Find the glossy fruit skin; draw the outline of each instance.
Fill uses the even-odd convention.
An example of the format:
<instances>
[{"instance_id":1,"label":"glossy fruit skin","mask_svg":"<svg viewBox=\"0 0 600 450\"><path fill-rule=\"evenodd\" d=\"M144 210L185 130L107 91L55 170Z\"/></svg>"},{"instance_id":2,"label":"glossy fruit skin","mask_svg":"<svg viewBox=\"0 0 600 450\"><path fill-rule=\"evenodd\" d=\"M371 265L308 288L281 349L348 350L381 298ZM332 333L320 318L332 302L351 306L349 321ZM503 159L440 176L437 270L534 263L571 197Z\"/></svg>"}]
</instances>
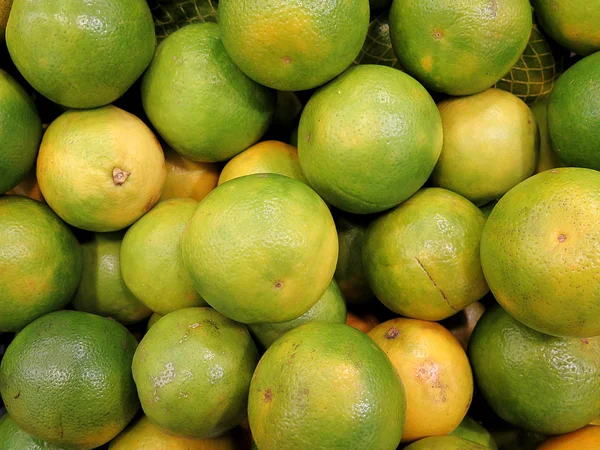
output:
<instances>
[{"instance_id":1,"label":"glossy fruit skin","mask_svg":"<svg viewBox=\"0 0 600 450\"><path fill-rule=\"evenodd\" d=\"M322 199L304 183L279 174L255 174L234 179L219 186L201 202L186 230L183 240L183 259L196 289L209 305L234 320L244 323L269 323L290 321L305 313L320 299L332 280L338 253L337 235L331 214Z\"/></svg>"},{"instance_id":2,"label":"glossy fruit skin","mask_svg":"<svg viewBox=\"0 0 600 450\"><path fill-rule=\"evenodd\" d=\"M92 110L69 110L53 121L44 134L37 162L37 177L43 195L50 206L64 221L78 228L99 232L117 231L130 225L153 207L160 197L166 176L164 157L161 146L152 132L139 118L115 106L110 105Z\"/></svg>"},{"instance_id":3,"label":"glossy fruit skin","mask_svg":"<svg viewBox=\"0 0 600 450\"><path fill-rule=\"evenodd\" d=\"M115 232L111 233L95 233L91 240L81 245L83 260L82 278L72 302L75 309L77 310L112 318L124 324L136 323L150 316L152 311L139 301L126 285L121 274L121 264L120 255L124 232Z\"/></svg>"},{"instance_id":4,"label":"glossy fruit skin","mask_svg":"<svg viewBox=\"0 0 600 450\"><path fill-rule=\"evenodd\" d=\"M557 42L568 49L580 55L585 56L600 50L600 33L598 33L598 24L600 20L600 11L597 4L593 1L556 0L532 0L532 6L545 32Z\"/></svg>"},{"instance_id":5,"label":"glossy fruit skin","mask_svg":"<svg viewBox=\"0 0 600 450\"><path fill-rule=\"evenodd\" d=\"M38 438L60 446L87 450L95 448L109 441L127 425L140 408L131 372L131 364L137 342L127 329L113 320L78 311L59 311L45 315L30 324L18 334L9 346L0 365L0 382L2 398L12 418L19 427Z\"/></svg>"},{"instance_id":6,"label":"glossy fruit skin","mask_svg":"<svg viewBox=\"0 0 600 450\"><path fill-rule=\"evenodd\" d=\"M496 413L506 421L524 429L549 435L567 433L583 427L596 417L600 404L600 338L560 338L540 333L527 327L516 320L498 305L486 311L478 323L470 340L468 352L477 384L483 396Z\"/></svg>"},{"instance_id":7,"label":"glossy fruit skin","mask_svg":"<svg viewBox=\"0 0 600 450\"><path fill-rule=\"evenodd\" d=\"M310 185L328 202L338 208L351 213L368 214L392 208L412 195L426 182L440 154L442 142L442 128L439 114L430 95L415 79L393 68L376 65L361 65L352 67L313 95L303 110L298 131L298 144L300 163Z\"/></svg>"},{"instance_id":8,"label":"glossy fruit skin","mask_svg":"<svg viewBox=\"0 0 600 450\"><path fill-rule=\"evenodd\" d=\"M161 202L131 227L126 232L121 249L121 271L125 283L137 298L153 311L162 315L179 309L197 306L206 306L206 303L195 290L191 279L183 263L182 246L183 235L188 223L198 207L198 202L192 199L173 199Z\"/></svg>"},{"instance_id":9,"label":"glossy fruit skin","mask_svg":"<svg viewBox=\"0 0 600 450\"><path fill-rule=\"evenodd\" d=\"M481 261L485 277L496 300L515 318L537 331L558 336L587 337L600 335L600 303L600 287L596 282L596 272L600 259L599 237L597 224L600 219L600 174L593 170L577 168L557 168L540 173L522 182L506 194L494 208L486 223L481 240Z\"/></svg>"},{"instance_id":10,"label":"glossy fruit skin","mask_svg":"<svg viewBox=\"0 0 600 450\"><path fill-rule=\"evenodd\" d=\"M246 417L247 396L251 377L258 360L258 352L246 328L242 325L227 318L211 308L184 308L168 314L155 323L142 340L136 352L133 362L133 374L144 413L155 424L171 433L194 438L209 438L216 437L236 426Z\"/></svg>"},{"instance_id":11,"label":"glossy fruit skin","mask_svg":"<svg viewBox=\"0 0 600 450\"><path fill-rule=\"evenodd\" d=\"M250 427L258 447L265 450L285 448L291 450L305 449L308 442L314 450L354 450L369 448L392 450L399 445L404 419L405 403L402 383L390 361L376 344L363 333L345 325L320 322L310 322L292 330L274 343L262 357L252 379L249 400L249 417Z\"/></svg>"},{"instance_id":12,"label":"glossy fruit skin","mask_svg":"<svg viewBox=\"0 0 600 450\"><path fill-rule=\"evenodd\" d=\"M598 426L590 425L573 432L558 436L549 438L538 447L538 450L578 450L588 448L594 448L600 441L600 427Z\"/></svg>"},{"instance_id":13,"label":"glossy fruit skin","mask_svg":"<svg viewBox=\"0 0 600 450\"><path fill-rule=\"evenodd\" d=\"M310 89L322 85L341 73L350 65L359 52L364 42L369 22L369 0L355 0L351 2L340 0L221 0L219 4L219 21L222 31L223 43L235 64L251 78L264 85L278 90L295 91Z\"/></svg>"},{"instance_id":14,"label":"glossy fruit skin","mask_svg":"<svg viewBox=\"0 0 600 450\"><path fill-rule=\"evenodd\" d=\"M76 290L81 278L82 264L81 249L75 237L65 223L58 218L47 205L22 196L0 196L0 311L0 332L17 332L35 319L48 313L63 308L70 300Z\"/></svg>"},{"instance_id":15,"label":"glossy fruit skin","mask_svg":"<svg viewBox=\"0 0 600 450\"><path fill-rule=\"evenodd\" d=\"M406 317L435 321L449 317L487 294L488 288L481 269L479 243L485 220L483 213L469 201L455 193L439 188L425 188L396 208L381 216L369 226L363 246L363 262L369 283L378 299L391 310Z\"/></svg>"},{"instance_id":16,"label":"glossy fruit skin","mask_svg":"<svg viewBox=\"0 0 600 450\"><path fill-rule=\"evenodd\" d=\"M481 425L476 421L468 416L465 417L458 427L450 434L469 441L474 442L492 450L498 450L498 447L492 435Z\"/></svg>"},{"instance_id":17,"label":"glossy fruit skin","mask_svg":"<svg viewBox=\"0 0 600 450\"><path fill-rule=\"evenodd\" d=\"M218 164L197 162L185 158L173 150L167 147L163 147L165 156L166 176L164 188L159 201L168 200L174 198L190 198L199 201L203 199L211 191L217 186L220 172L220 167Z\"/></svg>"},{"instance_id":18,"label":"glossy fruit skin","mask_svg":"<svg viewBox=\"0 0 600 450\"><path fill-rule=\"evenodd\" d=\"M552 146L561 160L568 166L583 167L600 170L600 157L598 151L600 144L600 136L598 132L598 123L600 119L600 51L584 58L573 65L561 76L549 98L547 113L548 117L548 128Z\"/></svg>"},{"instance_id":19,"label":"glossy fruit skin","mask_svg":"<svg viewBox=\"0 0 600 450\"><path fill-rule=\"evenodd\" d=\"M9 414L5 414L0 420L0 450L12 450L16 449L23 450L65 450L64 447L61 447L45 442L30 435L19 428L12 419Z\"/></svg>"},{"instance_id":20,"label":"glossy fruit skin","mask_svg":"<svg viewBox=\"0 0 600 450\"><path fill-rule=\"evenodd\" d=\"M96 0L92 2L83 2L76 0L67 0L59 3L40 0L14 0L6 31L6 41L12 59L21 73L34 88L50 100L70 108L92 108L109 104L125 93L143 72L151 61L156 43L152 16L145 0L122 0L116 3L108 0Z\"/></svg>"},{"instance_id":21,"label":"glossy fruit skin","mask_svg":"<svg viewBox=\"0 0 600 450\"><path fill-rule=\"evenodd\" d=\"M405 447L405 450L488 450L489 448L474 442L454 436L432 436L420 440Z\"/></svg>"},{"instance_id":22,"label":"glossy fruit skin","mask_svg":"<svg viewBox=\"0 0 600 450\"><path fill-rule=\"evenodd\" d=\"M290 321L278 323L248 325L249 329L257 341L266 349L279 338L289 331L305 323L316 321L335 323L346 323L346 308L343 296L336 282L332 281L327 290L315 305L305 313L299 317Z\"/></svg>"},{"instance_id":23,"label":"glossy fruit skin","mask_svg":"<svg viewBox=\"0 0 600 450\"><path fill-rule=\"evenodd\" d=\"M19 184L34 165L42 134L42 128L40 119L34 103L25 90L7 73L0 69L0 153L2 157L0 161L0 194L4 193Z\"/></svg>"},{"instance_id":24,"label":"glossy fruit skin","mask_svg":"<svg viewBox=\"0 0 600 450\"><path fill-rule=\"evenodd\" d=\"M531 6L527 0L504 0L493 2L462 0L428 0L424 2L407 2L397 1L392 4L389 18L392 44L400 62L406 71L430 89L456 96L468 95L480 92L490 87L511 69L525 49L530 35L532 24Z\"/></svg>"},{"instance_id":25,"label":"glossy fruit skin","mask_svg":"<svg viewBox=\"0 0 600 450\"><path fill-rule=\"evenodd\" d=\"M530 106L530 108L536 119L540 137L539 155L535 171L536 174L547 170L559 167L564 167L564 163L560 159L556 152L552 146L551 140L548 129L547 109L548 103L548 99L546 98L536 102Z\"/></svg>"},{"instance_id":26,"label":"glossy fruit skin","mask_svg":"<svg viewBox=\"0 0 600 450\"><path fill-rule=\"evenodd\" d=\"M154 58L142 80L142 99L144 110L153 125L164 140L181 155L192 160L202 162L215 162L228 160L253 144L265 133L272 118L275 106L275 93L248 78L234 63L223 47L219 25L212 23L200 23L187 26L172 34L159 45Z\"/></svg>"}]
</instances>

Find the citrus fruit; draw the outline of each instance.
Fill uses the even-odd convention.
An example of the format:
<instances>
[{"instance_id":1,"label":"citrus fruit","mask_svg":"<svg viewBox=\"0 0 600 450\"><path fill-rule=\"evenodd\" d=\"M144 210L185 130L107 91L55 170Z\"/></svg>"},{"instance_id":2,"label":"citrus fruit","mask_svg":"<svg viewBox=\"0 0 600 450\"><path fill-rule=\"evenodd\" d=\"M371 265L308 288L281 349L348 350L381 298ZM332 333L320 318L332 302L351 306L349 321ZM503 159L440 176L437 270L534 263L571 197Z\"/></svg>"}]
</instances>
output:
<instances>
[{"instance_id":1,"label":"citrus fruit","mask_svg":"<svg viewBox=\"0 0 600 450\"><path fill-rule=\"evenodd\" d=\"M127 287L121 274L120 254L124 232L114 232L112 233L95 233L89 242L84 242L81 246L83 258L83 267L81 281L72 302L75 309L77 310L113 318L118 321L125 324L138 322L150 316L152 311L139 301Z\"/></svg>"},{"instance_id":2,"label":"citrus fruit","mask_svg":"<svg viewBox=\"0 0 600 450\"><path fill-rule=\"evenodd\" d=\"M11 8L13 0L1 0L0 3L0 42L3 42L5 38L5 32L6 26Z\"/></svg>"},{"instance_id":3,"label":"citrus fruit","mask_svg":"<svg viewBox=\"0 0 600 450\"><path fill-rule=\"evenodd\" d=\"M600 50L600 32L598 28L600 21L600 10L597 3L593 0L532 0L532 5L539 20L545 32L557 42L568 49L580 55L588 55Z\"/></svg>"},{"instance_id":4,"label":"citrus fruit","mask_svg":"<svg viewBox=\"0 0 600 450\"><path fill-rule=\"evenodd\" d=\"M76 0L57 2L14 0L6 31L6 41L12 60L25 79L40 93L54 102L72 108L93 108L111 103L125 93L143 72L152 59L156 42L152 16L145 0L121 0L117 3L107 0L98 0L83 2Z\"/></svg>"},{"instance_id":5,"label":"citrus fruit","mask_svg":"<svg viewBox=\"0 0 600 450\"><path fill-rule=\"evenodd\" d=\"M431 173L440 154L442 142L442 124L435 104L425 89L413 78L393 68L376 65L360 65L351 68L312 96L302 113L299 126L298 148L301 166L310 184L326 201L345 211L362 214L378 212L388 209L407 199L423 185Z\"/></svg>"},{"instance_id":6,"label":"citrus fruit","mask_svg":"<svg viewBox=\"0 0 600 450\"><path fill-rule=\"evenodd\" d=\"M121 250L121 270L125 283L137 298L153 311L163 315L175 310L195 306L205 306L206 304L195 290L191 278L183 264L182 245L183 233L199 203L192 199L172 199L160 203L126 231Z\"/></svg>"},{"instance_id":7,"label":"citrus fruit","mask_svg":"<svg viewBox=\"0 0 600 450\"><path fill-rule=\"evenodd\" d=\"M485 220L483 213L470 202L457 194L440 188L425 188L396 208L378 218L368 228L363 247L363 262L369 283L378 299L389 309L404 316L426 320L440 320L451 316L482 297L489 291L480 266L479 243Z\"/></svg>"},{"instance_id":8,"label":"citrus fruit","mask_svg":"<svg viewBox=\"0 0 600 450\"><path fill-rule=\"evenodd\" d=\"M177 30L189 24L201 22L217 22L218 0L148 0L154 20L156 36L159 42Z\"/></svg>"},{"instance_id":9,"label":"citrus fruit","mask_svg":"<svg viewBox=\"0 0 600 450\"><path fill-rule=\"evenodd\" d=\"M432 176L433 184L460 194L479 206L499 198L512 187L533 174L536 165L538 150L538 133L535 118L525 103L510 93L497 89L490 89L475 95L461 98L446 99L438 104L443 125L443 149Z\"/></svg>"},{"instance_id":10,"label":"citrus fruit","mask_svg":"<svg viewBox=\"0 0 600 450\"><path fill-rule=\"evenodd\" d=\"M364 238L369 221L365 219L365 216L361 216L346 214L338 214L334 218L338 234L339 246L339 254L334 277L346 301L351 304L365 304L370 302L375 297L368 283L363 265L362 256L362 251Z\"/></svg>"},{"instance_id":11,"label":"citrus fruit","mask_svg":"<svg viewBox=\"0 0 600 450\"><path fill-rule=\"evenodd\" d=\"M41 122L34 103L23 88L7 73L0 69L0 195L19 184L34 165L42 134Z\"/></svg>"},{"instance_id":12,"label":"citrus fruit","mask_svg":"<svg viewBox=\"0 0 600 450\"><path fill-rule=\"evenodd\" d=\"M456 436L432 436L420 440L404 448L404 450L487 450L490 448Z\"/></svg>"},{"instance_id":13,"label":"citrus fruit","mask_svg":"<svg viewBox=\"0 0 600 450\"><path fill-rule=\"evenodd\" d=\"M259 173L275 173L284 175L306 183L306 179L299 164L297 149L291 145L278 141L264 141L254 145L236 156L227 163L220 174L218 184L221 184L232 179L247 175Z\"/></svg>"},{"instance_id":14,"label":"citrus fruit","mask_svg":"<svg viewBox=\"0 0 600 450\"><path fill-rule=\"evenodd\" d=\"M497 203L497 200L494 200L480 207L480 210L483 212L486 219L489 218L490 215Z\"/></svg>"},{"instance_id":15,"label":"citrus fruit","mask_svg":"<svg viewBox=\"0 0 600 450\"><path fill-rule=\"evenodd\" d=\"M148 321L146 331L147 331L159 320L163 317L163 316L157 313L153 313L150 317Z\"/></svg>"},{"instance_id":16,"label":"citrus fruit","mask_svg":"<svg viewBox=\"0 0 600 450\"><path fill-rule=\"evenodd\" d=\"M213 23L197 23L185 27L172 34L159 45L154 58L142 80L142 99L144 110L155 128L165 141L180 154L195 161L212 162L228 160L257 141L267 129L274 110L275 96L273 92L251 80L233 63L223 47L219 26Z\"/></svg>"},{"instance_id":17,"label":"citrus fruit","mask_svg":"<svg viewBox=\"0 0 600 450\"><path fill-rule=\"evenodd\" d=\"M338 75L350 65L362 47L369 23L369 0L357 0L350 2L342 0L221 0L219 4L219 22L222 29L223 43L234 63L251 78L264 85L276 89L288 91L304 90L320 86Z\"/></svg>"},{"instance_id":18,"label":"citrus fruit","mask_svg":"<svg viewBox=\"0 0 600 450\"><path fill-rule=\"evenodd\" d=\"M127 329L114 320L78 311L58 311L46 315L31 323L18 334L9 346L0 365L0 382L2 398L10 415L16 424L26 432L38 438L60 446L87 450L103 445L119 433L132 419L139 407L131 372L131 364L137 342Z\"/></svg>"},{"instance_id":19,"label":"citrus fruit","mask_svg":"<svg viewBox=\"0 0 600 450\"><path fill-rule=\"evenodd\" d=\"M404 419L405 403L402 382L386 355L368 336L346 325L321 322L310 322L294 329L275 342L261 358L251 382L248 408L250 427L258 447L262 450L283 449L295 450L305 449L308 442L313 450L356 450L368 448L386 450L395 450L400 441Z\"/></svg>"},{"instance_id":20,"label":"citrus fruit","mask_svg":"<svg viewBox=\"0 0 600 450\"><path fill-rule=\"evenodd\" d=\"M452 435L481 445L492 450L498 450L498 447L492 435L481 425L470 417L466 416L455 430L450 434Z\"/></svg>"},{"instance_id":21,"label":"citrus fruit","mask_svg":"<svg viewBox=\"0 0 600 450\"><path fill-rule=\"evenodd\" d=\"M600 144L600 137L598 133L598 124L600 120L600 51L580 60L568 69L558 80L549 100L547 113L548 117L548 128L552 145L560 158L569 166L587 167L596 170L600 170L600 155L598 151Z\"/></svg>"},{"instance_id":22,"label":"citrus fruit","mask_svg":"<svg viewBox=\"0 0 600 450\"><path fill-rule=\"evenodd\" d=\"M397 318L385 322L372 329L368 334L382 349L390 359L403 382L406 400L406 412L402 441L412 441L434 435L444 435L453 431L463 420L469 408L473 393L473 379L469 362L464 350L454 336L439 323L411 319Z\"/></svg>"},{"instance_id":23,"label":"citrus fruit","mask_svg":"<svg viewBox=\"0 0 600 450\"><path fill-rule=\"evenodd\" d=\"M69 301L75 292L80 281L82 261L80 248L76 239L67 226L46 205L22 196L0 196L0 312L0 332L13 332L19 330L36 318L55 310L62 309Z\"/></svg>"},{"instance_id":24,"label":"citrus fruit","mask_svg":"<svg viewBox=\"0 0 600 450\"><path fill-rule=\"evenodd\" d=\"M485 306L480 302L476 302L469 305L461 311L447 319L442 323L460 343L465 350L467 349L468 342L475 326L485 311Z\"/></svg>"},{"instance_id":25,"label":"citrus fruit","mask_svg":"<svg viewBox=\"0 0 600 450\"><path fill-rule=\"evenodd\" d=\"M381 322L373 315L371 314L357 314L347 311L346 320L346 325L350 326L364 333L368 333Z\"/></svg>"},{"instance_id":26,"label":"citrus fruit","mask_svg":"<svg viewBox=\"0 0 600 450\"><path fill-rule=\"evenodd\" d=\"M384 11L375 16L372 16L369 25L365 42L358 55L354 60L354 64L376 64L389 66L399 70L403 70L393 49L390 36L388 11ZM373 1L370 2L373 8ZM375 0L380 2L382 0Z\"/></svg>"},{"instance_id":27,"label":"citrus fruit","mask_svg":"<svg viewBox=\"0 0 600 450\"><path fill-rule=\"evenodd\" d=\"M20 429L14 422L10 416L7 414L0 418L0 450L64 450L64 448L50 444L34 437Z\"/></svg>"},{"instance_id":28,"label":"citrus fruit","mask_svg":"<svg viewBox=\"0 0 600 450\"><path fill-rule=\"evenodd\" d=\"M258 352L246 328L242 325L232 321L211 308L185 308L168 314L154 324L141 341L133 360L133 374L144 413L155 424L171 433L187 437L202 438L216 437L239 424L246 416L247 397L251 377L258 360Z\"/></svg>"},{"instance_id":29,"label":"citrus fruit","mask_svg":"<svg viewBox=\"0 0 600 450\"><path fill-rule=\"evenodd\" d=\"M164 149L166 170L166 177L163 191L159 200L166 200L174 198L190 198L200 201L213 189L217 186L220 170L217 164L209 163L195 162L183 157L173 150L168 147Z\"/></svg>"},{"instance_id":30,"label":"citrus fruit","mask_svg":"<svg viewBox=\"0 0 600 450\"><path fill-rule=\"evenodd\" d=\"M305 313L299 317L290 321L277 323L259 324L249 325L248 328L261 346L266 349L276 340L284 334L302 324L313 321L320 321L334 323L345 323L346 319L346 308L343 297L335 281L332 281L327 290L315 305Z\"/></svg>"},{"instance_id":31,"label":"citrus fruit","mask_svg":"<svg viewBox=\"0 0 600 450\"><path fill-rule=\"evenodd\" d=\"M236 450L235 442L231 435L227 434L217 438L211 439L197 439L173 435L168 434L155 425L146 417L144 416L127 428L110 443L109 450Z\"/></svg>"},{"instance_id":32,"label":"citrus fruit","mask_svg":"<svg viewBox=\"0 0 600 450\"><path fill-rule=\"evenodd\" d=\"M600 249L597 244L600 234L597 225L600 218L600 174L594 170L575 168L559 168L540 173L516 186L499 201L486 222L481 242L481 260L485 277L496 300L514 317L533 329L552 335L584 337L600 335L600 286L596 282L597 268L600 263Z\"/></svg>"},{"instance_id":33,"label":"citrus fruit","mask_svg":"<svg viewBox=\"0 0 600 450\"><path fill-rule=\"evenodd\" d=\"M530 35L532 24L531 6L527 0L500 0L491 2L483 0L442 0L428 3L425 7L421 2L396 1L392 5L389 18L392 44L400 62L407 72L415 77L429 89L457 96L473 94L489 88L511 69L525 49Z\"/></svg>"},{"instance_id":34,"label":"citrus fruit","mask_svg":"<svg viewBox=\"0 0 600 450\"><path fill-rule=\"evenodd\" d=\"M553 168L560 167L564 165L560 160L558 156L552 147L550 136L548 130L547 111L548 99L544 99L531 105L530 108L533 113L537 123L540 137L539 140L539 154L535 173L539 173Z\"/></svg>"},{"instance_id":35,"label":"citrus fruit","mask_svg":"<svg viewBox=\"0 0 600 450\"><path fill-rule=\"evenodd\" d=\"M578 430L561 436L551 437L540 445L536 450L576 450L593 449L597 447L600 440L600 427L596 426L588 426Z\"/></svg>"},{"instance_id":36,"label":"citrus fruit","mask_svg":"<svg viewBox=\"0 0 600 450\"><path fill-rule=\"evenodd\" d=\"M34 200L46 203L44 199L38 184L36 176L36 171L35 166L25 175L25 178L16 186L5 193L5 195L19 195L28 197Z\"/></svg>"},{"instance_id":37,"label":"citrus fruit","mask_svg":"<svg viewBox=\"0 0 600 450\"><path fill-rule=\"evenodd\" d=\"M183 238L183 257L196 289L210 305L225 315L237 321L247 323L269 323L290 321L305 313L321 298L332 280L338 253L338 244L335 226L326 204L305 184L291 178L276 174L256 174L237 178L218 187L202 201L192 217Z\"/></svg>"},{"instance_id":38,"label":"citrus fruit","mask_svg":"<svg viewBox=\"0 0 600 450\"><path fill-rule=\"evenodd\" d=\"M44 134L37 162L37 177L43 195L50 206L63 220L76 227L92 231L114 231L127 227L152 208L159 198L163 188L165 176L164 156L160 145L151 131L141 120L129 113L110 105L105 107L91 110L71 110L64 113L53 122Z\"/></svg>"},{"instance_id":39,"label":"citrus fruit","mask_svg":"<svg viewBox=\"0 0 600 450\"><path fill-rule=\"evenodd\" d=\"M540 333L523 325L497 305L486 311L476 326L470 341L468 353L478 387L490 406L502 419L523 429L545 434L561 434L576 430L586 425L597 416L600 408L600 338L560 338Z\"/></svg>"}]
</instances>

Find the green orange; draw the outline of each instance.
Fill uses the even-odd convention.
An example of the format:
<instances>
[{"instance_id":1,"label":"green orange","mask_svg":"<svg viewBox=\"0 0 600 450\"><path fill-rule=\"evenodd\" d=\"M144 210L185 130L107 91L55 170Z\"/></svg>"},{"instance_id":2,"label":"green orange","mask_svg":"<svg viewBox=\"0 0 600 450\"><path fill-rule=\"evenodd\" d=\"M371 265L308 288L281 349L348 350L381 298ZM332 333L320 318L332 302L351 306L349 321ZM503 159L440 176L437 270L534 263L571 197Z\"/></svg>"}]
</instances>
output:
<instances>
[{"instance_id":1,"label":"green orange","mask_svg":"<svg viewBox=\"0 0 600 450\"><path fill-rule=\"evenodd\" d=\"M141 92L144 110L155 128L169 146L185 157L195 161L206 162L226 161L258 141L269 126L275 107L275 96L273 92L248 78L233 62L223 46L220 27L213 23L197 23L185 27L168 36L158 47L154 58L143 78Z\"/></svg>"},{"instance_id":2,"label":"green orange","mask_svg":"<svg viewBox=\"0 0 600 450\"><path fill-rule=\"evenodd\" d=\"M501 418L523 429L545 434L562 434L576 430L588 424L597 416L600 405L600 338L559 338L537 332L517 321L498 305L486 311L478 323L470 340L468 353L478 387L486 401Z\"/></svg>"},{"instance_id":3,"label":"green orange","mask_svg":"<svg viewBox=\"0 0 600 450\"><path fill-rule=\"evenodd\" d=\"M23 88L7 73L0 69L0 195L19 184L34 165L42 134L42 125L36 108L32 100Z\"/></svg>"},{"instance_id":4,"label":"green orange","mask_svg":"<svg viewBox=\"0 0 600 450\"><path fill-rule=\"evenodd\" d=\"M236 426L246 417L247 396L251 377L258 360L258 352L246 328L242 325L227 318L211 308L184 308L168 314L154 324L141 341L133 360L133 375L143 410L151 422L172 434L196 438L209 438L216 437Z\"/></svg>"},{"instance_id":5,"label":"green orange","mask_svg":"<svg viewBox=\"0 0 600 450\"><path fill-rule=\"evenodd\" d=\"M152 17L148 4L143 0L121 0L117 3L107 0L97 0L93 2L83 2L76 0L53 2L14 0L6 31L6 42L12 59L19 71L36 90L52 101L71 108L93 108L111 103L125 93L143 72L151 61L156 42Z\"/></svg>"},{"instance_id":6,"label":"green orange","mask_svg":"<svg viewBox=\"0 0 600 450\"><path fill-rule=\"evenodd\" d=\"M303 450L309 442L312 448L356 450L367 449L395 450L401 439L404 419L405 403L402 382L386 355L368 336L346 325L321 322L310 322L294 329L275 342L262 357L252 379L248 406L250 427L258 448L265 450L283 449Z\"/></svg>"},{"instance_id":7,"label":"green orange","mask_svg":"<svg viewBox=\"0 0 600 450\"><path fill-rule=\"evenodd\" d=\"M0 365L0 382L2 398L14 422L24 431L38 438L60 446L85 450L93 449L108 442L124 428L137 412L139 405L131 372L131 364L137 342L125 327L113 320L78 311L58 311L46 315L33 322L19 333L8 347Z\"/></svg>"},{"instance_id":8,"label":"green orange","mask_svg":"<svg viewBox=\"0 0 600 450\"><path fill-rule=\"evenodd\" d=\"M5 414L0 420L0 450L65 450L64 448L48 443L36 438L20 429L11 418L9 414Z\"/></svg>"},{"instance_id":9,"label":"green orange","mask_svg":"<svg viewBox=\"0 0 600 450\"><path fill-rule=\"evenodd\" d=\"M276 89L288 91L306 90L322 85L341 73L351 64L363 45L369 22L369 0L357 0L350 2L342 0L221 0L219 4L219 22L221 26L224 46L234 62L251 78L264 85Z\"/></svg>"},{"instance_id":10,"label":"green orange","mask_svg":"<svg viewBox=\"0 0 600 450\"><path fill-rule=\"evenodd\" d=\"M531 7L528 0L504 0L491 2L484 0L432 0L425 2L397 1L392 4L389 19L392 44L400 62L406 71L430 89L456 96L473 94L489 88L511 69L525 49L530 35L532 24Z\"/></svg>"},{"instance_id":11,"label":"green orange","mask_svg":"<svg viewBox=\"0 0 600 450\"><path fill-rule=\"evenodd\" d=\"M207 304L196 291L183 262L182 247L183 234L187 225L197 208L198 202L192 199L171 199L160 203L131 227L124 236L121 252L121 271L126 285L140 301L153 311L163 315L178 309L196 306L203 306Z\"/></svg>"},{"instance_id":12,"label":"green orange","mask_svg":"<svg viewBox=\"0 0 600 450\"><path fill-rule=\"evenodd\" d=\"M428 179L440 154L442 142L442 123L434 102L426 90L413 78L393 68L376 65L361 65L353 67L314 94L303 111L299 124L298 143L300 162L309 184L329 203L347 212L364 214L382 211L397 205L415 193Z\"/></svg>"},{"instance_id":13,"label":"green orange","mask_svg":"<svg viewBox=\"0 0 600 450\"><path fill-rule=\"evenodd\" d=\"M483 445L455 436L432 436L420 440L406 447L405 450L487 450L490 448Z\"/></svg>"},{"instance_id":14,"label":"green orange","mask_svg":"<svg viewBox=\"0 0 600 450\"><path fill-rule=\"evenodd\" d=\"M451 435L462 438L469 441L474 442L492 450L498 450L498 447L492 435L478 422L466 415L463 420L455 430L451 434Z\"/></svg>"},{"instance_id":15,"label":"green orange","mask_svg":"<svg viewBox=\"0 0 600 450\"><path fill-rule=\"evenodd\" d=\"M535 173L539 173L551 169L564 166L564 164L560 159L554 149L553 150L548 128L547 112L548 100L547 98L536 102L530 106L530 108L534 115L538 126L540 138L539 139L539 153Z\"/></svg>"},{"instance_id":16,"label":"green orange","mask_svg":"<svg viewBox=\"0 0 600 450\"><path fill-rule=\"evenodd\" d=\"M13 332L19 330L35 319L54 310L62 309L70 300L77 288L81 277L82 263L81 249L75 237L66 225L44 204L22 196L0 196L0 311L0 332Z\"/></svg>"},{"instance_id":17,"label":"green orange","mask_svg":"<svg viewBox=\"0 0 600 450\"><path fill-rule=\"evenodd\" d=\"M486 223L481 242L481 261L485 277L496 300L514 317L528 326L541 332L559 336L587 337L600 335L600 286L596 282L597 268L600 263L600 249L597 245L600 235L597 225L600 218L600 174L593 170L577 168L557 168L540 173L521 183L507 193L496 205Z\"/></svg>"}]
</instances>

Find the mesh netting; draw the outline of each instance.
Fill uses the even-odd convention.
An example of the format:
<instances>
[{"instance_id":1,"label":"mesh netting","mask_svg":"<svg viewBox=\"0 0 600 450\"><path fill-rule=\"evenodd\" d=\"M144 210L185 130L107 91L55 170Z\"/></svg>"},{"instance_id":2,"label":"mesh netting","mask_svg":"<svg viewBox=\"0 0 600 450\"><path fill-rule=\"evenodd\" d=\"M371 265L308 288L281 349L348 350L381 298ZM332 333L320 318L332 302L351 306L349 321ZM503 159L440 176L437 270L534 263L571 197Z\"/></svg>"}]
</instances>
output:
<instances>
[{"instance_id":1,"label":"mesh netting","mask_svg":"<svg viewBox=\"0 0 600 450\"><path fill-rule=\"evenodd\" d=\"M402 70L401 66L392 47L389 29L388 16L387 12L375 17L370 22L365 42L359 54L353 64L376 64L390 66Z\"/></svg>"},{"instance_id":2,"label":"mesh netting","mask_svg":"<svg viewBox=\"0 0 600 450\"><path fill-rule=\"evenodd\" d=\"M193 23L206 22L217 22L218 0L154 0L149 2L154 19L156 35L159 42L166 37L182 27Z\"/></svg>"}]
</instances>

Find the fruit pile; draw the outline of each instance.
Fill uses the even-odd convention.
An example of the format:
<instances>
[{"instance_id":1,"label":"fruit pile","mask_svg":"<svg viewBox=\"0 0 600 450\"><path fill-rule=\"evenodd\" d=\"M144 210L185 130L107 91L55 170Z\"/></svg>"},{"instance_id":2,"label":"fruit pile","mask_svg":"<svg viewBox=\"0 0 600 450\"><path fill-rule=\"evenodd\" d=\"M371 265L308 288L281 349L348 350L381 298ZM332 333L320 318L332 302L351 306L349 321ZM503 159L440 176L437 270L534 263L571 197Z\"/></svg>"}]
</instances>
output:
<instances>
[{"instance_id":1,"label":"fruit pile","mask_svg":"<svg viewBox=\"0 0 600 450\"><path fill-rule=\"evenodd\" d=\"M0 450L200 450L471 450L600 450L600 371L600 3L596 0L135 0L0 0L0 446Z\"/></svg>"}]
</instances>

